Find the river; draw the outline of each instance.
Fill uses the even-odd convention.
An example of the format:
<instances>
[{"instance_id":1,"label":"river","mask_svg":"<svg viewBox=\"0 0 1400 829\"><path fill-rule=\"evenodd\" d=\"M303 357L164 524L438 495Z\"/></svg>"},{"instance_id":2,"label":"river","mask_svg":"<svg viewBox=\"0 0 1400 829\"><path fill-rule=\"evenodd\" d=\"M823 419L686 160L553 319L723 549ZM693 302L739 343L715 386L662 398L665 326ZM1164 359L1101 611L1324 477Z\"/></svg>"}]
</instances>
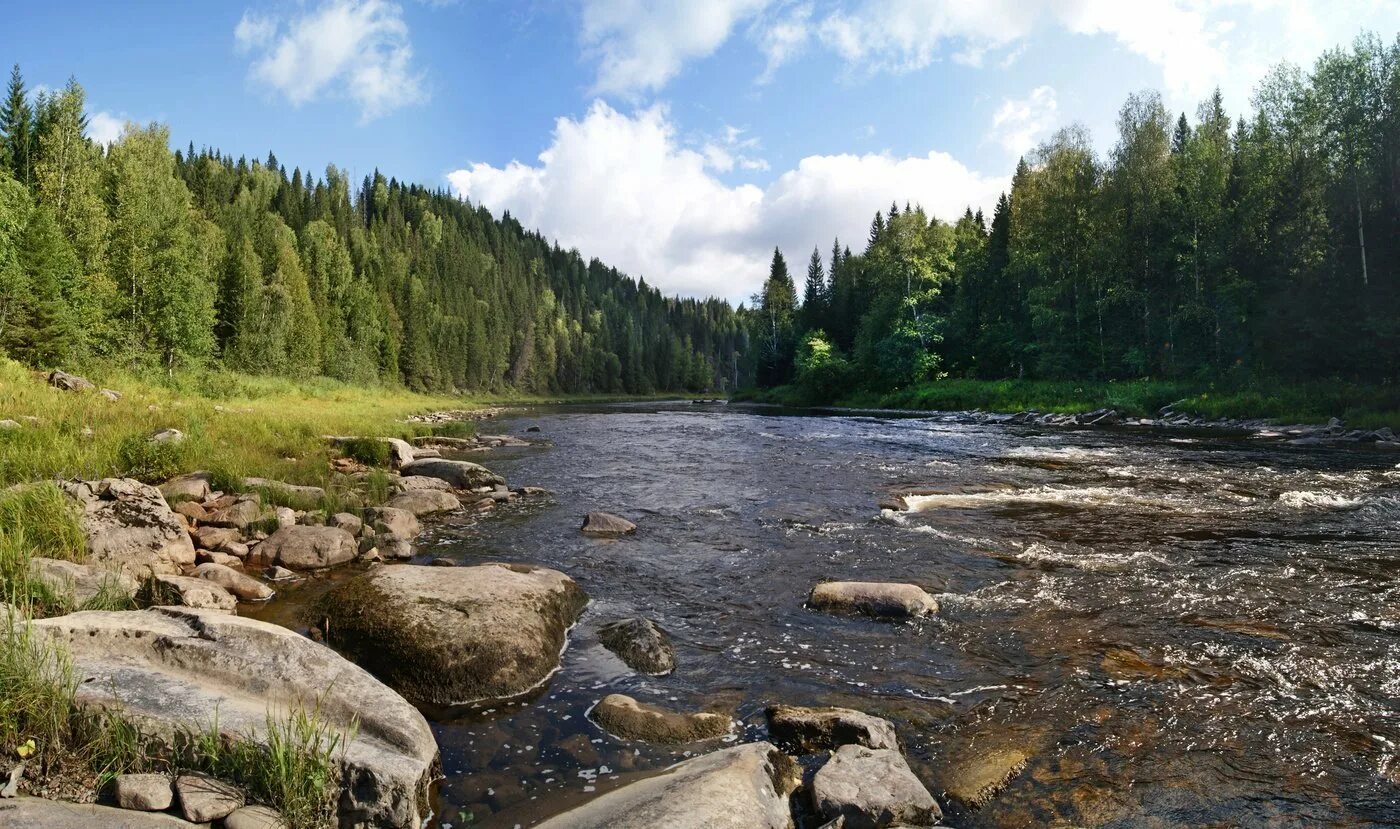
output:
<instances>
[{"instance_id":1,"label":"river","mask_svg":"<svg viewBox=\"0 0 1400 829\"><path fill-rule=\"evenodd\" d=\"M515 484L547 486L554 496L513 505L474 523L444 522L421 538L421 557L536 562L573 575L592 599L551 681L531 698L455 712L430 712L445 765L434 826L523 827L715 744L669 748L622 742L595 728L586 717L589 706L611 691L682 711L716 705L735 712L744 740L764 738L763 706L772 703L843 705L893 720L911 765L944 806L946 823L961 827L1084 826L1400 826L1400 455L1375 450L1286 446L1219 431L1079 430L949 423L932 418L825 415L685 404L532 410L495 422L487 428L544 440L478 457ZM934 620L896 625L813 613L802 606L808 589L822 579L911 581L937 595L943 608ZM599 645L593 631L603 622L632 614L654 618L673 636L680 667L669 677L639 677ZM941 796L941 782L966 759L1002 749L1024 753L1027 765L992 802L975 811ZM617 541L585 539L577 530L583 512L615 511L639 523L637 535ZM287 622L314 584L264 611ZM882 496L910 491L909 512L881 511Z\"/></svg>"}]
</instances>

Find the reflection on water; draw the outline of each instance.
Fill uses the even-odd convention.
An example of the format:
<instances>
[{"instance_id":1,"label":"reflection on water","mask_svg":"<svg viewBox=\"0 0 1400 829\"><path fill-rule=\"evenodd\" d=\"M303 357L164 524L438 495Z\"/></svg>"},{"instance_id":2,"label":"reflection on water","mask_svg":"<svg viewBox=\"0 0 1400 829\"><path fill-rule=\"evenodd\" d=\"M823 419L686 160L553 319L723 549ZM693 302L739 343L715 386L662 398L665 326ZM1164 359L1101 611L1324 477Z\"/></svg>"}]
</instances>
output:
<instances>
[{"instance_id":1,"label":"reflection on water","mask_svg":"<svg viewBox=\"0 0 1400 829\"><path fill-rule=\"evenodd\" d=\"M694 406L531 412L500 425L515 433L537 424L553 446L492 455L488 462L514 483L545 485L555 496L505 510L476 524L438 526L426 540L424 556L536 562L576 577L593 599L552 682L535 698L461 712L435 723L447 775L438 792L441 824L522 827L710 746L657 747L620 741L593 727L584 715L593 702L614 691L684 710L722 702L746 725L742 740L763 737L762 708L771 702L847 705L893 719L915 770L937 795L962 763L1000 750L1024 753L1029 761L1001 795L976 812L945 800L948 823L963 827L1082 826L1400 826L1400 457L1375 451L1279 447L1218 434L1064 431L847 416L802 417ZM943 610L937 619L900 626L818 615L801 607L811 583L828 578L912 581L939 595ZM636 676L597 644L595 627L623 615L650 615L672 633L680 668L667 677ZM638 521L640 533L622 541L588 540L576 532L582 514L592 508L618 512ZM882 512L875 504L889 493L912 493L909 512Z\"/></svg>"}]
</instances>

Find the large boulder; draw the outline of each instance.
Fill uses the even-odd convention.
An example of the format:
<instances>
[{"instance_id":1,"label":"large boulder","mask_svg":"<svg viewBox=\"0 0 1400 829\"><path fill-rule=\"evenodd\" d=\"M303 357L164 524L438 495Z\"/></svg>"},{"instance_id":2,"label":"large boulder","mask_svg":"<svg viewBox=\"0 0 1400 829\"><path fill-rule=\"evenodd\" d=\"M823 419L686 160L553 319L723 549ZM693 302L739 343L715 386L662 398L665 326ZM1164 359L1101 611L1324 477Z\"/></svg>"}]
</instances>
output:
<instances>
[{"instance_id":1,"label":"large boulder","mask_svg":"<svg viewBox=\"0 0 1400 829\"><path fill-rule=\"evenodd\" d=\"M421 531L421 525L414 513L408 510L390 506L374 508L371 512L373 529L379 534L389 534L404 539L411 539L417 536Z\"/></svg>"},{"instance_id":2,"label":"large boulder","mask_svg":"<svg viewBox=\"0 0 1400 829\"><path fill-rule=\"evenodd\" d=\"M346 563L358 556L358 545L354 537L344 530L336 527L294 525L280 528L258 546L257 553L269 563L281 565L296 570L308 570L321 569Z\"/></svg>"},{"instance_id":3,"label":"large boulder","mask_svg":"<svg viewBox=\"0 0 1400 829\"><path fill-rule=\"evenodd\" d=\"M62 484L63 489L80 504L82 511L80 519L86 538L89 563L116 567L139 579L154 574L174 574L195 561L195 551L181 518L171 510L158 489L130 478L110 478L97 481L72 481Z\"/></svg>"},{"instance_id":4,"label":"large boulder","mask_svg":"<svg viewBox=\"0 0 1400 829\"><path fill-rule=\"evenodd\" d=\"M935 598L919 587L911 584L876 582L833 582L820 583L812 589L807 604L814 609L830 612L858 614L884 619L903 619L919 618L938 613L938 604Z\"/></svg>"},{"instance_id":5,"label":"large boulder","mask_svg":"<svg viewBox=\"0 0 1400 829\"><path fill-rule=\"evenodd\" d=\"M581 529L584 534L599 537L614 537L634 533L637 528L636 524L626 519L611 513L603 512L590 512L585 516Z\"/></svg>"},{"instance_id":6,"label":"large boulder","mask_svg":"<svg viewBox=\"0 0 1400 829\"><path fill-rule=\"evenodd\" d=\"M232 503L210 512L204 523L211 526L235 529L242 533L246 533L252 525L271 517L264 510L260 495L254 491L236 496Z\"/></svg>"},{"instance_id":7,"label":"large boulder","mask_svg":"<svg viewBox=\"0 0 1400 829\"><path fill-rule=\"evenodd\" d=\"M389 446L390 467L397 470L412 462L415 458L415 452L414 447L402 439L389 437L381 439Z\"/></svg>"},{"instance_id":8,"label":"large boulder","mask_svg":"<svg viewBox=\"0 0 1400 829\"><path fill-rule=\"evenodd\" d=\"M421 822L428 786L437 773L437 748L430 728L419 711L372 676L329 649L281 626L209 611L157 608L143 611L78 613L34 622L33 629L68 649L77 683L77 704L86 709L117 708L146 734L168 741L189 730L202 731L215 723L227 738L264 742L268 737L268 723L287 717L293 710L315 708L329 727L349 740L337 754L346 771L339 803L341 826L416 828ZM99 821L75 825L121 826L117 823ZM42 820L23 825L51 826Z\"/></svg>"},{"instance_id":9,"label":"large boulder","mask_svg":"<svg viewBox=\"0 0 1400 829\"><path fill-rule=\"evenodd\" d=\"M467 461L433 458L415 460L400 467L399 472L405 476L423 476L441 479L457 489L472 489L485 486L494 486L505 483L503 478L481 465Z\"/></svg>"},{"instance_id":10,"label":"large boulder","mask_svg":"<svg viewBox=\"0 0 1400 829\"><path fill-rule=\"evenodd\" d=\"M59 370L53 370L48 377L49 384L55 388L67 391L86 391L94 389L95 385L86 378Z\"/></svg>"},{"instance_id":11,"label":"large boulder","mask_svg":"<svg viewBox=\"0 0 1400 829\"><path fill-rule=\"evenodd\" d=\"M403 491L390 499L383 506L407 511L416 516L420 516L443 512L455 511L462 507L458 498L449 492L426 489Z\"/></svg>"},{"instance_id":12,"label":"large boulder","mask_svg":"<svg viewBox=\"0 0 1400 829\"><path fill-rule=\"evenodd\" d=\"M157 812L133 811L97 805L54 801L30 797L20 797L14 799L0 800L0 829L92 829L97 826L106 829L199 829L198 825L190 823L170 815Z\"/></svg>"},{"instance_id":13,"label":"large boulder","mask_svg":"<svg viewBox=\"0 0 1400 829\"><path fill-rule=\"evenodd\" d=\"M664 744L688 743L723 737L731 731L733 724L731 716L713 712L675 713L644 703L624 694L610 694L598 702L591 711L591 718L607 732L623 739Z\"/></svg>"},{"instance_id":14,"label":"large boulder","mask_svg":"<svg viewBox=\"0 0 1400 829\"><path fill-rule=\"evenodd\" d=\"M398 492L406 492L422 490L432 490L446 492L451 492L452 486L448 482L439 478L420 475L410 475L394 479L390 483L391 488Z\"/></svg>"},{"instance_id":15,"label":"large boulder","mask_svg":"<svg viewBox=\"0 0 1400 829\"><path fill-rule=\"evenodd\" d=\"M811 754L824 751L833 751L844 745L858 745L874 749L898 749L897 738L892 724L884 719L850 709L835 707L820 707L816 708L782 705L768 707L766 714L770 738L786 751L797 754Z\"/></svg>"},{"instance_id":16,"label":"large boulder","mask_svg":"<svg viewBox=\"0 0 1400 829\"><path fill-rule=\"evenodd\" d=\"M814 776L811 788L813 806L822 818L829 821L843 819L844 829L877 829L894 826L923 827L936 825L942 818L941 810L933 797L910 769L898 750L876 749L850 744L841 747Z\"/></svg>"},{"instance_id":17,"label":"large boulder","mask_svg":"<svg viewBox=\"0 0 1400 829\"><path fill-rule=\"evenodd\" d=\"M220 563L210 562L198 565L195 570L196 577L216 584L242 601L262 601L272 598L274 591L266 585L254 578Z\"/></svg>"},{"instance_id":18,"label":"large boulder","mask_svg":"<svg viewBox=\"0 0 1400 829\"><path fill-rule=\"evenodd\" d=\"M74 607L79 607L101 596L112 598L132 597L136 594L139 584L135 578L118 568L78 564L73 562L39 557L30 558L28 569L30 578L43 583L57 598Z\"/></svg>"},{"instance_id":19,"label":"large boulder","mask_svg":"<svg viewBox=\"0 0 1400 829\"><path fill-rule=\"evenodd\" d=\"M588 600L575 582L559 571L524 565L495 563L471 567L443 568L408 565L379 567L328 592L317 605L316 617L325 620L326 640L414 701L442 705L517 695L538 685L556 670L567 633Z\"/></svg>"},{"instance_id":20,"label":"large boulder","mask_svg":"<svg viewBox=\"0 0 1400 829\"><path fill-rule=\"evenodd\" d=\"M599 639L604 646L615 654L634 670L644 674L661 675L675 670L676 662L674 649L666 632L649 619L637 617L617 621L603 625L598 630Z\"/></svg>"},{"instance_id":21,"label":"large boulder","mask_svg":"<svg viewBox=\"0 0 1400 829\"><path fill-rule=\"evenodd\" d=\"M615 790L537 825L536 829L758 829L792 829L790 796L800 783L800 772L795 763L767 742L758 742L724 749L679 763L666 771Z\"/></svg>"}]
</instances>

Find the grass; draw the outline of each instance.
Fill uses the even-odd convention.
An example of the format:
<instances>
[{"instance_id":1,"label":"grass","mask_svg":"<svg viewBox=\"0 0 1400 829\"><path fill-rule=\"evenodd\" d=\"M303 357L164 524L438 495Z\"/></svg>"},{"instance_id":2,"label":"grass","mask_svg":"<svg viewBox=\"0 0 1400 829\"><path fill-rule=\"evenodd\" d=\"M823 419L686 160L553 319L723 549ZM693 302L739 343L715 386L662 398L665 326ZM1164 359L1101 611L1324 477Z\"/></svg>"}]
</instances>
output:
<instances>
[{"instance_id":1,"label":"grass","mask_svg":"<svg viewBox=\"0 0 1400 829\"><path fill-rule=\"evenodd\" d=\"M30 562L35 556L78 562L85 560L85 537L80 525L77 504L50 482L18 486L0 492L0 600L12 605L25 607L30 614L53 615L74 610L68 596L54 591L48 584L30 576ZM103 585L103 590L88 605L118 607L130 605L113 583Z\"/></svg>"},{"instance_id":2,"label":"grass","mask_svg":"<svg viewBox=\"0 0 1400 829\"><path fill-rule=\"evenodd\" d=\"M1138 417L1155 416L1161 408L1170 404L1176 412L1208 418L1267 418L1286 423L1324 423L1337 416L1354 428L1400 427L1400 386L1369 386L1340 382L1315 382L1299 384L1257 383L1240 386L1145 380L1110 382L942 379L887 393L858 392L837 401L836 405L860 408L884 408L935 411L979 410L1009 413L1024 411L1076 413L1105 408L1114 409L1122 415ZM813 405L797 387L786 386L736 395L735 399L789 405Z\"/></svg>"}]
</instances>

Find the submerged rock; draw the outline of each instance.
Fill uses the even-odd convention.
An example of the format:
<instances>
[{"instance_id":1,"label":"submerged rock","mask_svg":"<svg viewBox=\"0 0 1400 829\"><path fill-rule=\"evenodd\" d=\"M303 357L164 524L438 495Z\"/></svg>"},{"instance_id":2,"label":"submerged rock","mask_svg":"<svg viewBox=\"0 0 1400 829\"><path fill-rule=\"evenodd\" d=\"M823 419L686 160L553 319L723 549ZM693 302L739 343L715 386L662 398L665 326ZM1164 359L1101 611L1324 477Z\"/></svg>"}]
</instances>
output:
<instances>
[{"instance_id":1,"label":"submerged rock","mask_svg":"<svg viewBox=\"0 0 1400 829\"><path fill-rule=\"evenodd\" d=\"M539 684L557 668L568 628L576 621L588 599L575 582L559 571L523 565L495 563L470 567L444 568L408 565L376 568L331 590L316 605L316 617L325 620L327 641L415 701L442 705L521 694Z\"/></svg>"},{"instance_id":2,"label":"submerged rock","mask_svg":"<svg viewBox=\"0 0 1400 829\"><path fill-rule=\"evenodd\" d=\"M850 709L835 707L806 707L775 705L766 710L769 733L772 740L786 751L799 754L810 754L823 751L833 751L844 745L858 745L874 749L899 749L893 725L887 720Z\"/></svg>"},{"instance_id":3,"label":"submerged rock","mask_svg":"<svg viewBox=\"0 0 1400 829\"><path fill-rule=\"evenodd\" d=\"M606 512L590 512L585 517L581 529L584 534L603 537L614 537L632 533L636 531L637 525L622 517Z\"/></svg>"},{"instance_id":4,"label":"submerged rock","mask_svg":"<svg viewBox=\"0 0 1400 829\"><path fill-rule=\"evenodd\" d=\"M939 612L936 599L918 586L910 584L875 582L823 582L812 589L807 604L813 609L831 612L852 613L887 619L921 618Z\"/></svg>"},{"instance_id":5,"label":"submerged rock","mask_svg":"<svg viewBox=\"0 0 1400 829\"><path fill-rule=\"evenodd\" d=\"M733 725L731 716L712 712L701 712L685 714L671 712L640 702L629 696L621 694L610 694L595 705L590 717L606 731L622 739L664 744L688 743L721 737L729 733Z\"/></svg>"},{"instance_id":6,"label":"submerged rock","mask_svg":"<svg viewBox=\"0 0 1400 829\"><path fill-rule=\"evenodd\" d=\"M871 749L856 745L844 745L817 772L812 783L811 792L814 809L826 820L843 819L844 829L876 829L893 826L927 827L936 825L942 818L941 810L933 797L913 773L900 753L891 749Z\"/></svg>"},{"instance_id":7,"label":"submerged rock","mask_svg":"<svg viewBox=\"0 0 1400 829\"><path fill-rule=\"evenodd\" d=\"M417 828L428 785L436 774L437 748L430 728L418 710L366 672L324 646L281 626L209 611L155 608L142 611L77 613L33 622L33 629L69 650L77 683L77 704L84 709L116 708L146 733L172 742L177 734L210 728L216 711L220 732L230 738L265 742L269 720L286 717L293 708L316 709L331 729L347 738L341 761L346 772L339 804L341 825ZM95 821L72 826L121 826L120 821ZM8 824L0 811L0 825L51 826L41 819L28 824Z\"/></svg>"},{"instance_id":8,"label":"submerged rock","mask_svg":"<svg viewBox=\"0 0 1400 829\"><path fill-rule=\"evenodd\" d=\"M358 553L357 541L349 533L336 527L293 525L277 530L257 547L258 552L267 562L298 570L322 569L346 563L354 559Z\"/></svg>"},{"instance_id":9,"label":"submerged rock","mask_svg":"<svg viewBox=\"0 0 1400 829\"><path fill-rule=\"evenodd\" d=\"M195 551L181 518L171 510L158 489L129 478L109 478L96 481L71 481L61 485L65 492L78 501L82 509L80 520L85 534L89 563L117 567L138 579L155 574L174 574L195 561Z\"/></svg>"},{"instance_id":10,"label":"submerged rock","mask_svg":"<svg viewBox=\"0 0 1400 829\"><path fill-rule=\"evenodd\" d=\"M405 476L423 476L441 479L456 489L470 489L504 483L504 479L483 466L467 461L432 458L426 458L413 461L401 467L400 472Z\"/></svg>"},{"instance_id":11,"label":"submerged rock","mask_svg":"<svg viewBox=\"0 0 1400 829\"><path fill-rule=\"evenodd\" d=\"M790 796L800 783L800 773L795 763L767 742L759 742L732 747L682 762L659 774L611 791L589 802L537 825L537 829L750 829L792 829Z\"/></svg>"},{"instance_id":12,"label":"submerged rock","mask_svg":"<svg viewBox=\"0 0 1400 829\"><path fill-rule=\"evenodd\" d=\"M631 668L642 673L657 675L669 673L675 669L676 661L674 649L666 632L650 620L638 617L616 621L603 625L598 630L599 639L604 646L619 657Z\"/></svg>"},{"instance_id":13,"label":"submerged rock","mask_svg":"<svg viewBox=\"0 0 1400 829\"><path fill-rule=\"evenodd\" d=\"M989 802L1025 767L1030 755L1020 748L998 748L988 750L970 751L948 771L943 782L946 794L971 808L979 808Z\"/></svg>"}]
</instances>

